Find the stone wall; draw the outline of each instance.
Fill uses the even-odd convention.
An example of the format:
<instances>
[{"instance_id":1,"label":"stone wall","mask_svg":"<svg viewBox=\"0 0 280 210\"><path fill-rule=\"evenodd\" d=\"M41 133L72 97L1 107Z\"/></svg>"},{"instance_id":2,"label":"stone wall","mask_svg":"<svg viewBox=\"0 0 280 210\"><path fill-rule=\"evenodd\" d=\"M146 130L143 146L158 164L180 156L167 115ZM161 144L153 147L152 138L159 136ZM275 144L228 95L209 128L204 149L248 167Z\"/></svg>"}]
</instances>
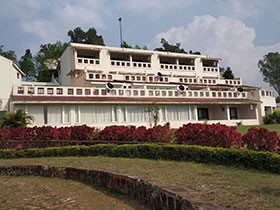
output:
<instances>
[{"instance_id":1,"label":"stone wall","mask_svg":"<svg viewBox=\"0 0 280 210\"><path fill-rule=\"evenodd\" d=\"M92 185L105 187L108 189L117 191L130 196L136 199L140 199L149 204L156 210L166 210L164 209L173 210L189 210L193 209L193 208L190 202L178 194L167 189L164 189L160 187L144 181L135 177L112 173L104 171L92 170L68 167L54 167L38 165L26 165L22 166L14 166L6 167L0 166L0 175L12 175L16 176L21 175L28 175L48 177L54 177L73 180Z\"/></svg>"}]
</instances>

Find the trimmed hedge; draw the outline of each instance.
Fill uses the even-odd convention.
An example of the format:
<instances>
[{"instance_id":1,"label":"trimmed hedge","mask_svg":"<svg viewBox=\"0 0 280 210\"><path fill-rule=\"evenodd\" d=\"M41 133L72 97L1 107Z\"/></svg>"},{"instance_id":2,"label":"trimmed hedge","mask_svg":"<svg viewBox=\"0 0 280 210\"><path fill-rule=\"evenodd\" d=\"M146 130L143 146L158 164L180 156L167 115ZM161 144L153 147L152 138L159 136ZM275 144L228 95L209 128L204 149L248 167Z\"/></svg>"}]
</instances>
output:
<instances>
[{"instance_id":1,"label":"trimmed hedge","mask_svg":"<svg viewBox=\"0 0 280 210\"><path fill-rule=\"evenodd\" d=\"M157 159L181 161L193 161L201 163L208 163L229 166L234 166L255 169L280 174L280 155L275 153L265 152L259 152L242 149L227 149L196 146L182 145L174 145L168 144L164 145L148 144L121 145L109 144L98 144L100 145L88 146L55 147L51 148L18 150L0 150L0 158L24 158L60 156L95 156L100 155L112 157L146 158L147 159Z\"/></svg>"}]
</instances>

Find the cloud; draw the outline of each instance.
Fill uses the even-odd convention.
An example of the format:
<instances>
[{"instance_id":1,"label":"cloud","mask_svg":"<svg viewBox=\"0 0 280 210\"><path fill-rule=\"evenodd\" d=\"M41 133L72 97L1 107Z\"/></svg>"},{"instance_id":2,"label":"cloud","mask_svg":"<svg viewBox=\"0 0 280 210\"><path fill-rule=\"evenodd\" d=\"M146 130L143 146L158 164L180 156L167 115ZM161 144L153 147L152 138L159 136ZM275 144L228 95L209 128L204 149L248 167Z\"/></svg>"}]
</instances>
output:
<instances>
[{"instance_id":1,"label":"cloud","mask_svg":"<svg viewBox=\"0 0 280 210\"><path fill-rule=\"evenodd\" d=\"M254 28L247 27L242 21L223 16L216 18L209 15L202 16L197 16L193 18L193 21L185 26L171 28L167 31L161 33L156 36L152 44L154 46L161 38L165 38L171 43L175 43L179 42L184 49L187 50L199 51L210 56L222 58L221 66L230 66L236 76L240 76L246 84L258 86L268 86L264 82L257 66L258 61L263 58L264 55L271 51L280 51L280 43L269 46L254 46L254 40L256 36Z\"/></svg>"},{"instance_id":2,"label":"cloud","mask_svg":"<svg viewBox=\"0 0 280 210\"><path fill-rule=\"evenodd\" d=\"M37 9L37 13L32 15L32 17L23 19L20 22L20 27L23 32L31 34L39 38L40 42L43 43L54 42L58 40L65 40L68 31L75 28L79 26L85 30L86 30L90 27L102 28L106 26L105 25L102 16L106 15L107 10L103 9L106 7L100 1L96 0L95 1L83 0L85 1L73 2L75 3L67 2L56 2L56 4L40 5L40 8ZM39 14L43 7L47 7L49 14Z\"/></svg>"},{"instance_id":3,"label":"cloud","mask_svg":"<svg viewBox=\"0 0 280 210\"><path fill-rule=\"evenodd\" d=\"M137 13L149 13L149 15L158 16L167 11L170 11L171 8L174 13L176 9L180 9L188 7L199 2L198 0L187 0L189 1L181 0L171 0L173 1L167 0L141 0L140 4L139 1L126 0L121 1L121 8L122 6L124 10L128 10L133 11Z\"/></svg>"}]
</instances>

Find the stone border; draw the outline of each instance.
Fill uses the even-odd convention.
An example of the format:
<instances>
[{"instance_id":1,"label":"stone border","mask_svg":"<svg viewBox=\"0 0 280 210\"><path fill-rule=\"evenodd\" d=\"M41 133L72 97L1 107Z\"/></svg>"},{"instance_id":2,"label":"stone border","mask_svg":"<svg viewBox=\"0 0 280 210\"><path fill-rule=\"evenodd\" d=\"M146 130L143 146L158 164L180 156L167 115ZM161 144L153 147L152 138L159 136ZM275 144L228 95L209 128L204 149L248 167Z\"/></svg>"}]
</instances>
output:
<instances>
[{"instance_id":1,"label":"stone border","mask_svg":"<svg viewBox=\"0 0 280 210\"><path fill-rule=\"evenodd\" d=\"M193 210L191 203L180 195L174 192L167 189L162 188L135 177L112 173L104 171L83 169L79 168L67 167L54 167L42 165L24 165L20 166L0 166L0 175L11 175L15 176L24 175L28 175L48 177L55 177L64 179L68 179L81 182L87 184L104 187L110 190L115 190L131 197L142 200L150 205L157 210L161 209L176 210Z\"/></svg>"}]
</instances>

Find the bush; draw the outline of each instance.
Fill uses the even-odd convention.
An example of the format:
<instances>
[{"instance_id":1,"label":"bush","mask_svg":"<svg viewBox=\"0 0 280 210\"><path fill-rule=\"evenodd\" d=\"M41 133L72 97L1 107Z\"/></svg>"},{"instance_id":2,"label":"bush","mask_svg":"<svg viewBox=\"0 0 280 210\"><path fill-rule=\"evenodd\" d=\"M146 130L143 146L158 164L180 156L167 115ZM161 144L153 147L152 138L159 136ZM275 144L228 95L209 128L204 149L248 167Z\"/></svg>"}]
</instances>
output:
<instances>
[{"instance_id":1,"label":"bush","mask_svg":"<svg viewBox=\"0 0 280 210\"><path fill-rule=\"evenodd\" d=\"M14 128L10 128L9 139L12 140L20 140L25 139L25 135L27 128L25 127L12 127Z\"/></svg>"},{"instance_id":2,"label":"bush","mask_svg":"<svg viewBox=\"0 0 280 210\"><path fill-rule=\"evenodd\" d=\"M147 142L153 142L151 143L160 142L171 143L172 138L173 136L173 132L169 127L168 125L160 126L162 125L158 125L148 129L147 130L146 134L147 132L146 138Z\"/></svg>"},{"instance_id":3,"label":"bush","mask_svg":"<svg viewBox=\"0 0 280 210\"><path fill-rule=\"evenodd\" d=\"M58 139L61 140L71 140L71 129L72 131L71 127L62 127L58 128L58 134L59 132Z\"/></svg>"},{"instance_id":4,"label":"bush","mask_svg":"<svg viewBox=\"0 0 280 210\"><path fill-rule=\"evenodd\" d=\"M258 128L252 127L254 128L250 128L246 134L242 136L243 143L248 149L262 151L266 151L277 152L279 147L278 142L279 144L279 138L276 131L270 131L265 128Z\"/></svg>"},{"instance_id":5,"label":"bush","mask_svg":"<svg viewBox=\"0 0 280 210\"><path fill-rule=\"evenodd\" d=\"M100 144L99 145L87 146L78 146L62 147L38 149L14 150L0 150L0 158L17 158L22 157L29 158L33 157L78 156L90 156L103 155L113 157L145 158L150 159L160 159L182 161L193 161L201 163L209 163L230 166L249 168L280 174L280 155L275 153L267 152L258 152L250 150L240 149L230 149L207 147L184 145L175 145L135 144L118 145L108 144L104 145Z\"/></svg>"},{"instance_id":6,"label":"bush","mask_svg":"<svg viewBox=\"0 0 280 210\"><path fill-rule=\"evenodd\" d=\"M229 148L231 147L240 148L240 147L242 143L242 139L241 134L237 132L235 127L229 127L225 125L219 124L210 124L212 125L204 124L200 124L196 123L194 124L190 123L186 125L184 125L178 129L175 133L176 137L176 143L194 145L206 146L217 147Z\"/></svg>"},{"instance_id":7,"label":"bush","mask_svg":"<svg viewBox=\"0 0 280 210\"><path fill-rule=\"evenodd\" d=\"M123 141L134 140L130 138L132 137L131 136L132 132L129 132L130 128L126 126L106 126L99 134L99 138L100 140L117 141ZM134 127L131 129L133 130L136 128Z\"/></svg>"},{"instance_id":8,"label":"bush","mask_svg":"<svg viewBox=\"0 0 280 210\"><path fill-rule=\"evenodd\" d=\"M80 126L75 126L71 127L71 140L91 140L94 134L95 128L87 126L88 125L82 125Z\"/></svg>"},{"instance_id":9,"label":"bush","mask_svg":"<svg viewBox=\"0 0 280 210\"><path fill-rule=\"evenodd\" d=\"M56 128L49 126L44 126L40 127L34 127L35 130L36 128L37 137L36 135L36 140L58 140L59 134L59 133L57 129L58 128Z\"/></svg>"},{"instance_id":10,"label":"bush","mask_svg":"<svg viewBox=\"0 0 280 210\"><path fill-rule=\"evenodd\" d=\"M6 128L0 128L0 140L8 140L9 139L10 129Z\"/></svg>"},{"instance_id":11,"label":"bush","mask_svg":"<svg viewBox=\"0 0 280 210\"><path fill-rule=\"evenodd\" d=\"M279 124L280 122L280 111L278 110L279 111L275 111L271 114L267 114L263 119L263 123L266 124Z\"/></svg>"}]
</instances>

